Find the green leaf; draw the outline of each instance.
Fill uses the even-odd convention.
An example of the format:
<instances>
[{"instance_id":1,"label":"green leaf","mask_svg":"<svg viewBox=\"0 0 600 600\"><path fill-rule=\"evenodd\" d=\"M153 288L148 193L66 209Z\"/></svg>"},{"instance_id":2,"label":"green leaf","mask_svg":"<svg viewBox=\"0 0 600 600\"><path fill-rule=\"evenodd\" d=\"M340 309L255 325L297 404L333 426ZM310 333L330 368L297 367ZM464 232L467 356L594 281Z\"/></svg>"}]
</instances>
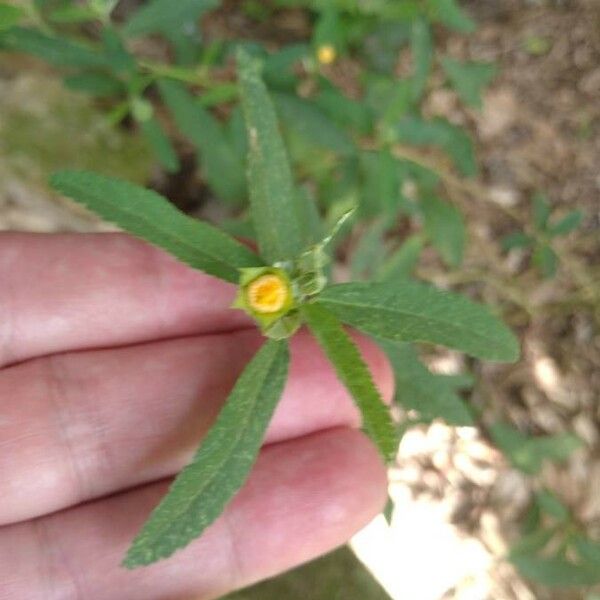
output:
<instances>
[{"instance_id":1,"label":"green leaf","mask_svg":"<svg viewBox=\"0 0 600 600\"><path fill-rule=\"evenodd\" d=\"M87 93L99 97L107 97L121 95L125 90L124 86L120 81L109 75L101 72L86 72L79 74L65 77L64 82L65 86L70 89L75 91Z\"/></svg>"},{"instance_id":2,"label":"green leaf","mask_svg":"<svg viewBox=\"0 0 600 600\"><path fill-rule=\"evenodd\" d=\"M248 365L236 383L216 421L201 444L191 463L182 470L173 483L167 495L153 512L132 544L123 563L128 568L146 565L171 555L200 535L223 511L225 507L246 480L259 452L264 435L283 390L288 369L289 359L287 344L270 340L266 342Z\"/></svg>"},{"instance_id":3,"label":"green leaf","mask_svg":"<svg viewBox=\"0 0 600 600\"><path fill-rule=\"evenodd\" d=\"M533 214L534 224L537 230L541 231L545 231L547 226L549 217L551 212L551 206L545 194L537 192L533 198Z\"/></svg>"},{"instance_id":4,"label":"green leaf","mask_svg":"<svg viewBox=\"0 0 600 600\"><path fill-rule=\"evenodd\" d=\"M291 44L282 48L278 51L266 57L263 72L264 79L268 86L272 88L285 89L293 89L298 81L298 76L295 69L299 62L307 56L309 50L307 44Z\"/></svg>"},{"instance_id":5,"label":"green leaf","mask_svg":"<svg viewBox=\"0 0 600 600\"><path fill-rule=\"evenodd\" d=\"M52 175L51 184L56 190L78 202L108 221L112 222L128 232L161 248L192 267L234 283L239 282L239 268L261 266L263 262L246 247L214 227L189 217L180 212L164 198L155 192L124 181L85 171L61 171Z\"/></svg>"},{"instance_id":6,"label":"green leaf","mask_svg":"<svg viewBox=\"0 0 600 600\"><path fill-rule=\"evenodd\" d=\"M315 146L338 153L345 154L352 153L355 149L352 139L329 118L322 112L316 104L293 95L284 93L273 93L272 98L283 126L292 130Z\"/></svg>"},{"instance_id":7,"label":"green leaf","mask_svg":"<svg viewBox=\"0 0 600 600\"><path fill-rule=\"evenodd\" d=\"M208 108L231 102L237 99L238 95L238 87L236 83L230 82L220 84L213 87L208 90L201 95L198 100L203 107Z\"/></svg>"},{"instance_id":8,"label":"green leaf","mask_svg":"<svg viewBox=\"0 0 600 600\"><path fill-rule=\"evenodd\" d=\"M497 70L494 64L478 62L461 62L448 57L443 57L441 61L442 66L452 86L464 103L474 108L478 109L482 108L482 102L481 95L484 88L490 84L496 76Z\"/></svg>"},{"instance_id":9,"label":"green leaf","mask_svg":"<svg viewBox=\"0 0 600 600\"><path fill-rule=\"evenodd\" d=\"M433 43L430 26L425 19L420 18L413 21L411 32L411 45L413 62L412 89L412 98L414 102L420 100L424 92L431 69L433 58Z\"/></svg>"},{"instance_id":10,"label":"green leaf","mask_svg":"<svg viewBox=\"0 0 600 600\"><path fill-rule=\"evenodd\" d=\"M472 140L463 128L456 126L441 118L436 118L428 121L414 116L407 116L402 119L397 127L397 134L399 141L417 145L427 146L431 145L438 146L449 155L460 173L467 177L474 177L477 173L477 165Z\"/></svg>"},{"instance_id":11,"label":"green leaf","mask_svg":"<svg viewBox=\"0 0 600 600\"><path fill-rule=\"evenodd\" d=\"M558 266L558 257L552 248L547 244L541 244L535 248L532 257L532 262L539 270L545 278L551 278L555 276Z\"/></svg>"},{"instance_id":12,"label":"green leaf","mask_svg":"<svg viewBox=\"0 0 600 600\"><path fill-rule=\"evenodd\" d=\"M377 71L387 74L384 76L389 77L389 73L393 72L398 60L398 54L410 39L410 24L405 22L396 22L394 23L381 23L369 31L369 35L364 42L360 44L360 50L365 59L369 68L368 71ZM370 92L367 88L366 93Z\"/></svg>"},{"instance_id":13,"label":"green leaf","mask_svg":"<svg viewBox=\"0 0 600 600\"><path fill-rule=\"evenodd\" d=\"M392 520L395 506L392 497L388 496L384 509L383 514L388 526L392 524Z\"/></svg>"},{"instance_id":14,"label":"green leaf","mask_svg":"<svg viewBox=\"0 0 600 600\"><path fill-rule=\"evenodd\" d=\"M292 260L304 250L303 241L307 236L301 230L301 224L309 221L303 214L304 209L300 203L294 189L292 176L286 152L279 130L274 108L260 74L260 65L240 47L237 55L240 90L249 143L248 166L248 174L252 217L262 256L270 264L280 261Z\"/></svg>"},{"instance_id":15,"label":"green leaf","mask_svg":"<svg viewBox=\"0 0 600 600\"><path fill-rule=\"evenodd\" d=\"M316 48L326 45L331 45L339 52L343 47L344 43L343 34L343 28L337 11L332 2L328 3L321 11L315 23L313 33L313 46Z\"/></svg>"},{"instance_id":16,"label":"green leaf","mask_svg":"<svg viewBox=\"0 0 600 600\"><path fill-rule=\"evenodd\" d=\"M570 212L564 217L556 223L552 224L548 227L548 233L552 236L561 236L569 234L572 231L579 227L583 219L583 214L580 210L575 210Z\"/></svg>"},{"instance_id":17,"label":"green leaf","mask_svg":"<svg viewBox=\"0 0 600 600\"><path fill-rule=\"evenodd\" d=\"M226 131L227 137L239 160L245 162L248 150L248 140L243 113L241 108L238 104L231 112L230 117L226 125Z\"/></svg>"},{"instance_id":18,"label":"green leaf","mask_svg":"<svg viewBox=\"0 0 600 600\"><path fill-rule=\"evenodd\" d=\"M418 341L444 345L483 359L499 361L515 361L519 355L519 345L511 331L485 307L475 303L460 295L440 290L428 285L406 281L377 283L351 283L334 285L325 289L317 300L343 321L370 335L380 338L398 341Z\"/></svg>"},{"instance_id":19,"label":"green leaf","mask_svg":"<svg viewBox=\"0 0 600 600\"><path fill-rule=\"evenodd\" d=\"M160 80L158 84L161 96L174 118L176 124L181 133L192 141L198 152L202 172L205 179L211 188L221 199L236 203L244 199L246 192L246 184L243 164L234 146L230 143L224 126L209 112L178 82L167 80Z\"/></svg>"},{"instance_id":20,"label":"green leaf","mask_svg":"<svg viewBox=\"0 0 600 600\"><path fill-rule=\"evenodd\" d=\"M521 521L520 526L521 533L526 537L538 531L541 525L541 521L542 517L539 505L535 502L531 502Z\"/></svg>"},{"instance_id":21,"label":"green leaf","mask_svg":"<svg viewBox=\"0 0 600 600\"><path fill-rule=\"evenodd\" d=\"M504 423L496 423L489 428L493 440L506 455L514 467L530 475L537 474L541 469L545 460L563 461L569 457L572 452L582 445L581 440L575 436L567 433L540 437L528 437L516 429Z\"/></svg>"},{"instance_id":22,"label":"green leaf","mask_svg":"<svg viewBox=\"0 0 600 600\"><path fill-rule=\"evenodd\" d=\"M112 27L104 26L102 33L102 40L106 56L107 64L112 71L119 73L130 75L134 75L138 69L134 56L129 53L119 32Z\"/></svg>"},{"instance_id":23,"label":"green leaf","mask_svg":"<svg viewBox=\"0 0 600 600\"><path fill-rule=\"evenodd\" d=\"M20 7L0 2L0 31L6 30L18 24L21 19L25 16L25 11Z\"/></svg>"},{"instance_id":24,"label":"green leaf","mask_svg":"<svg viewBox=\"0 0 600 600\"><path fill-rule=\"evenodd\" d=\"M534 452L544 458L556 461L565 461L572 453L583 445L582 440L575 435L568 433L557 434L532 438L529 443Z\"/></svg>"},{"instance_id":25,"label":"green leaf","mask_svg":"<svg viewBox=\"0 0 600 600\"><path fill-rule=\"evenodd\" d=\"M386 250L384 242L384 235L390 224L384 219L379 219L374 222L366 229L351 256L351 276L353 280L370 278L374 269L384 260Z\"/></svg>"},{"instance_id":26,"label":"green leaf","mask_svg":"<svg viewBox=\"0 0 600 600\"><path fill-rule=\"evenodd\" d=\"M510 561L519 556L532 556L544 549L556 534L558 530L558 526L553 526L555 527L544 529L536 529L519 539L510 549L509 558Z\"/></svg>"},{"instance_id":27,"label":"green leaf","mask_svg":"<svg viewBox=\"0 0 600 600\"><path fill-rule=\"evenodd\" d=\"M204 13L219 6L220 0L176 0L152 0L145 3L131 16L124 29L124 33L129 36L138 36L152 33L175 34L182 34L186 24L195 24Z\"/></svg>"},{"instance_id":28,"label":"green leaf","mask_svg":"<svg viewBox=\"0 0 600 600\"><path fill-rule=\"evenodd\" d=\"M323 238L325 234L324 227L317 203L307 188L301 187L297 191L298 202L305 207L301 214L302 218L306 219L304 222L300 223L301 229L305 236L303 239L303 245L308 248L310 246L319 243Z\"/></svg>"},{"instance_id":29,"label":"green leaf","mask_svg":"<svg viewBox=\"0 0 600 600\"><path fill-rule=\"evenodd\" d=\"M461 33L471 33L475 31L476 26L473 20L465 14L465 13L460 7L456 0L427 0L427 4L430 10L433 19L442 23L447 27Z\"/></svg>"},{"instance_id":30,"label":"green leaf","mask_svg":"<svg viewBox=\"0 0 600 600\"><path fill-rule=\"evenodd\" d=\"M557 520L562 522L568 520L570 517L570 513L567 507L559 500L555 494L547 490L542 490L537 492L535 498L539 506L543 511Z\"/></svg>"},{"instance_id":31,"label":"green leaf","mask_svg":"<svg viewBox=\"0 0 600 600\"><path fill-rule=\"evenodd\" d=\"M88 6L74 5L68 5L57 8L50 13L48 17L53 23L68 24L72 24L83 23L96 20L98 19L98 14L94 9Z\"/></svg>"},{"instance_id":32,"label":"green leaf","mask_svg":"<svg viewBox=\"0 0 600 600\"><path fill-rule=\"evenodd\" d=\"M361 194L360 212L366 216L378 216L384 213L389 215L396 214L401 204L401 174L398 162L392 155L388 149L383 150L364 152L360 154L363 183Z\"/></svg>"},{"instance_id":33,"label":"green leaf","mask_svg":"<svg viewBox=\"0 0 600 600\"><path fill-rule=\"evenodd\" d=\"M505 251L509 251L513 249L521 248L525 248L531 246L534 242L533 238L522 232L514 232L509 234L502 239L502 247Z\"/></svg>"},{"instance_id":34,"label":"green leaf","mask_svg":"<svg viewBox=\"0 0 600 600\"><path fill-rule=\"evenodd\" d=\"M307 304L302 307L302 312L305 317L309 327L335 368L338 376L351 394L362 413L364 428L377 446L385 460L390 460L394 455L397 449L397 439L392 421L389 412L373 382L371 375L356 346L333 314L317 304Z\"/></svg>"},{"instance_id":35,"label":"green leaf","mask_svg":"<svg viewBox=\"0 0 600 600\"><path fill-rule=\"evenodd\" d=\"M144 136L148 141L159 161L168 172L175 172L179 170L180 166L178 157L168 137L163 130L159 122L155 117L151 118L140 122L140 127Z\"/></svg>"},{"instance_id":36,"label":"green leaf","mask_svg":"<svg viewBox=\"0 0 600 600\"><path fill-rule=\"evenodd\" d=\"M456 268L462 264L466 237L465 224L461 212L455 207L447 202L442 201L433 195L425 195L420 202L425 221L424 226L425 232L448 266Z\"/></svg>"},{"instance_id":37,"label":"green leaf","mask_svg":"<svg viewBox=\"0 0 600 600\"><path fill-rule=\"evenodd\" d=\"M383 342L382 346L386 353L394 370L396 386L396 402L408 410L416 410L422 419L429 421L440 418L451 425L460 426L473 426L473 420L470 412L462 398L456 393L454 383L451 378L441 375L434 375L429 370L419 359L413 345Z\"/></svg>"},{"instance_id":38,"label":"green leaf","mask_svg":"<svg viewBox=\"0 0 600 600\"><path fill-rule=\"evenodd\" d=\"M31 54L44 60L56 66L65 67L102 67L107 65L106 55L87 46L73 42L68 39L48 36L36 30L18 27L14 27L0 34L0 43L9 50Z\"/></svg>"},{"instance_id":39,"label":"green leaf","mask_svg":"<svg viewBox=\"0 0 600 600\"><path fill-rule=\"evenodd\" d=\"M422 251L424 242L422 237L418 235L412 235L404 241L402 245L390 256L381 264L376 273L376 279L380 281L396 281L409 278L418 261Z\"/></svg>"},{"instance_id":40,"label":"green leaf","mask_svg":"<svg viewBox=\"0 0 600 600\"><path fill-rule=\"evenodd\" d=\"M493 440L516 468L528 474L536 474L541 469L543 462L542 457L533 452L529 443L532 438L526 436L516 429L504 423L497 423L489 427L490 434Z\"/></svg>"},{"instance_id":41,"label":"green leaf","mask_svg":"<svg viewBox=\"0 0 600 600\"><path fill-rule=\"evenodd\" d=\"M408 79L396 81L390 81L386 79L380 90L381 98L373 98L379 106L375 106L374 110L381 115L380 126L382 134L393 139L394 135L394 131L397 126L399 120L403 118L411 109L414 103L415 87L414 89L413 80ZM373 89L371 93L376 93Z\"/></svg>"},{"instance_id":42,"label":"green leaf","mask_svg":"<svg viewBox=\"0 0 600 600\"><path fill-rule=\"evenodd\" d=\"M600 570L600 542L594 541L580 535L578 535L573 541L574 546L582 560Z\"/></svg>"},{"instance_id":43,"label":"green leaf","mask_svg":"<svg viewBox=\"0 0 600 600\"><path fill-rule=\"evenodd\" d=\"M551 587L588 586L600 583L600 568L587 564L577 564L560 557L554 557L548 558L525 555L518 555L510 559L524 577Z\"/></svg>"},{"instance_id":44,"label":"green leaf","mask_svg":"<svg viewBox=\"0 0 600 600\"><path fill-rule=\"evenodd\" d=\"M343 127L349 128L361 135L367 135L372 132L373 126L373 116L367 105L363 102L351 99L347 97L336 88L329 86L322 90L313 100L325 114L335 122Z\"/></svg>"}]
</instances>

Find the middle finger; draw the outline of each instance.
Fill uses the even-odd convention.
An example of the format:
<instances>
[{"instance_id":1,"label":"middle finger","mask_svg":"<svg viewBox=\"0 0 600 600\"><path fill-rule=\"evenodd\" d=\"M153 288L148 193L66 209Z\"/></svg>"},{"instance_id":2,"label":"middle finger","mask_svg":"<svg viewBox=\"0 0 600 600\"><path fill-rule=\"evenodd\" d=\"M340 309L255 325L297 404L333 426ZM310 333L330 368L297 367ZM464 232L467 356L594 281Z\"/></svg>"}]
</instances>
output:
<instances>
[{"instance_id":1,"label":"middle finger","mask_svg":"<svg viewBox=\"0 0 600 600\"><path fill-rule=\"evenodd\" d=\"M251 329L231 333L163 341L122 348L78 352L37 359L0 371L0 398L4 398L0 424L0 480L2 484L2 502L0 506L0 525L20 521L174 474L189 460L200 439L209 428L241 370L262 342L259 334ZM308 334L302 332L292 340L292 360L289 379L267 434L266 442L274 442L337 426L359 426L359 414L322 353ZM358 340L377 380L383 382L385 395L391 394L391 377L386 363L372 344Z\"/></svg>"}]
</instances>

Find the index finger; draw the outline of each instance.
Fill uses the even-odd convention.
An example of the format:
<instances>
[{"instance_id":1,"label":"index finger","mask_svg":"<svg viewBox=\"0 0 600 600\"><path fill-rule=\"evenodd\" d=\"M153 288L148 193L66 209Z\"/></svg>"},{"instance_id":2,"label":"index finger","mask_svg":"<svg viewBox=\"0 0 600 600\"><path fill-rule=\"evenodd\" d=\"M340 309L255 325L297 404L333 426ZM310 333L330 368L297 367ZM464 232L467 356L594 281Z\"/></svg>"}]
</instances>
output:
<instances>
[{"instance_id":1,"label":"index finger","mask_svg":"<svg viewBox=\"0 0 600 600\"><path fill-rule=\"evenodd\" d=\"M233 286L187 267L158 249L124 234L46 234L2 233L0 237L0 366L43 355L73 350L124 345L151 340L197 334L229 331L250 325L243 312L229 309L236 291Z\"/></svg>"}]
</instances>

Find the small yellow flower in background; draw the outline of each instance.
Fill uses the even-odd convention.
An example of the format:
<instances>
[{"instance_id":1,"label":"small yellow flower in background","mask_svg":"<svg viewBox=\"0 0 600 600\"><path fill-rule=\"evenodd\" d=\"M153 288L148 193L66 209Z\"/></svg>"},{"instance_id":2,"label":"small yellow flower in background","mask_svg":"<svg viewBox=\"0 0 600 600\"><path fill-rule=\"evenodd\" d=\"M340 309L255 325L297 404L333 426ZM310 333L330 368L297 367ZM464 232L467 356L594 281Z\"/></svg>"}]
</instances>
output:
<instances>
[{"instance_id":1,"label":"small yellow flower in background","mask_svg":"<svg viewBox=\"0 0 600 600\"><path fill-rule=\"evenodd\" d=\"M278 312L283 308L290 294L289 284L279 276L271 273L263 275L251 282L246 289L247 301L250 308L259 313L264 314L270 314Z\"/></svg>"},{"instance_id":2,"label":"small yellow flower in background","mask_svg":"<svg viewBox=\"0 0 600 600\"><path fill-rule=\"evenodd\" d=\"M330 65L335 61L337 54L336 50L332 44L326 44L319 47L317 51L317 57L319 62L323 65Z\"/></svg>"}]
</instances>

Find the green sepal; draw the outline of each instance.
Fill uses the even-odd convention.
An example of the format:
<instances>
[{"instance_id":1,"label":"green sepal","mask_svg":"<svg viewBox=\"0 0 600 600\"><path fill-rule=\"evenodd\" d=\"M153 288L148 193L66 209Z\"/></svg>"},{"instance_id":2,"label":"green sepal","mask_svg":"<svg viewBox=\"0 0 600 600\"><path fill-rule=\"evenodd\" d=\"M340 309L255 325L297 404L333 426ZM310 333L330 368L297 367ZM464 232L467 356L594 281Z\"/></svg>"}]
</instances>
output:
<instances>
[{"instance_id":1,"label":"green sepal","mask_svg":"<svg viewBox=\"0 0 600 600\"><path fill-rule=\"evenodd\" d=\"M290 337L299 329L303 322L300 312L297 310L293 310L278 319L262 331L265 336L275 340L283 340Z\"/></svg>"}]
</instances>

